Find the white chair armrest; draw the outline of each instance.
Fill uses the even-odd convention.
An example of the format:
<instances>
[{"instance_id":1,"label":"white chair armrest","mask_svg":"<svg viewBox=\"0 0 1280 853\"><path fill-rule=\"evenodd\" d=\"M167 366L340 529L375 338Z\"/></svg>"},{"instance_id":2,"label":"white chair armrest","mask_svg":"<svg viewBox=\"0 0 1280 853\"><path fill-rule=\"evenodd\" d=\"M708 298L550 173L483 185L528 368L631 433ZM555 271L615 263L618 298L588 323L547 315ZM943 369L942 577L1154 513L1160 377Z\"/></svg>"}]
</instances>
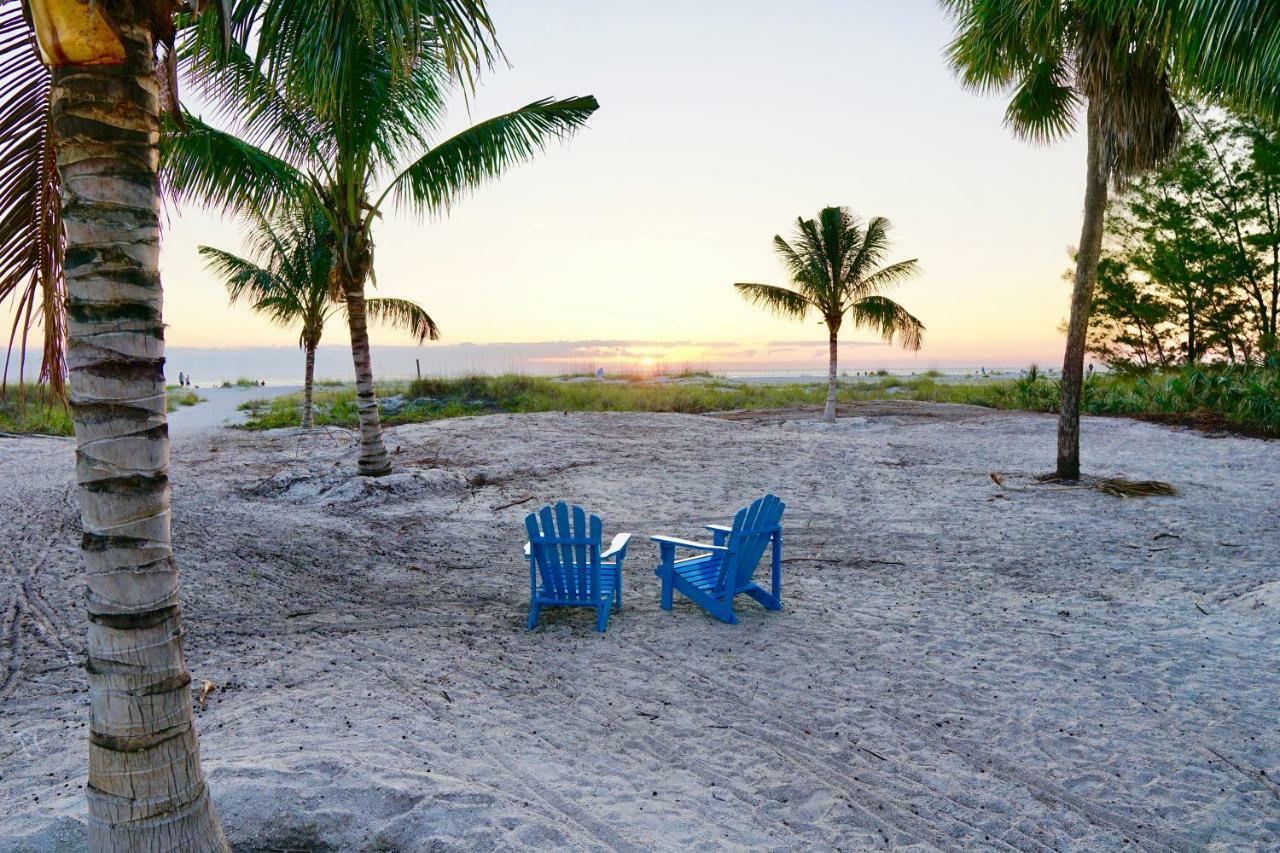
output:
<instances>
[{"instance_id":1,"label":"white chair armrest","mask_svg":"<svg viewBox=\"0 0 1280 853\"><path fill-rule=\"evenodd\" d=\"M663 543L671 544L677 547L692 550L698 550L712 552L728 552L728 548L723 546L719 546L672 537L660 535L654 535L650 537L652 541Z\"/></svg>"},{"instance_id":2,"label":"white chair armrest","mask_svg":"<svg viewBox=\"0 0 1280 853\"><path fill-rule=\"evenodd\" d=\"M615 556L627 546L631 537L630 532L622 532L615 535L608 549L600 557L601 561Z\"/></svg>"}]
</instances>

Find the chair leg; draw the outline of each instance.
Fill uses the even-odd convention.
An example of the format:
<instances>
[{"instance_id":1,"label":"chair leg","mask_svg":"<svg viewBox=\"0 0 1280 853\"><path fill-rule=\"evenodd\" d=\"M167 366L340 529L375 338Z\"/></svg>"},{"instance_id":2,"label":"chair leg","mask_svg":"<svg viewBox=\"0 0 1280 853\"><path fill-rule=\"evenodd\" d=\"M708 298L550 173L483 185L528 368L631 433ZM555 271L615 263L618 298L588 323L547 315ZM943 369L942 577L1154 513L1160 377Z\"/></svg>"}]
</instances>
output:
<instances>
[{"instance_id":1,"label":"chair leg","mask_svg":"<svg viewBox=\"0 0 1280 853\"><path fill-rule=\"evenodd\" d=\"M732 601L731 601L711 611L712 615L718 619L729 624L737 624L739 621L732 607Z\"/></svg>"},{"instance_id":2,"label":"chair leg","mask_svg":"<svg viewBox=\"0 0 1280 853\"><path fill-rule=\"evenodd\" d=\"M661 608L667 611L671 611L673 606L673 580L668 576L662 577Z\"/></svg>"},{"instance_id":3,"label":"chair leg","mask_svg":"<svg viewBox=\"0 0 1280 853\"><path fill-rule=\"evenodd\" d=\"M622 581L621 568L619 567L615 575L615 611L620 612L622 608Z\"/></svg>"},{"instance_id":4,"label":"chair leg","mask_svg":"<svg viewBox=\"0 0 1280 853\"><path fill-rule=\"evenodd\" d=\"M534 602L531 606L527 624L527 629L531 631L537 626L540 612L540 606Z\"/></svg>"},{"instance_id":5,"label":"chair leg","mask_svg":"<svg viewBox=\"0 0 1280 853\"><path fill-rule=\"evenodd\" d=\"M597 609L597 631L602 633L606 632L610 613L609 607L607 605Z\"/></svg>"},{"instance_id":6,"label":"chair leg","mask_svg":"<svg viewBox=\"0 0 1280 853\"><path fill-rule=\"evenodd\" d=\"M744 592L758 602L768 610L775 611L781 609L781 603L777 596L766 592L761 588L757 586L746 590Z\"/></svg>"}]
</instances>

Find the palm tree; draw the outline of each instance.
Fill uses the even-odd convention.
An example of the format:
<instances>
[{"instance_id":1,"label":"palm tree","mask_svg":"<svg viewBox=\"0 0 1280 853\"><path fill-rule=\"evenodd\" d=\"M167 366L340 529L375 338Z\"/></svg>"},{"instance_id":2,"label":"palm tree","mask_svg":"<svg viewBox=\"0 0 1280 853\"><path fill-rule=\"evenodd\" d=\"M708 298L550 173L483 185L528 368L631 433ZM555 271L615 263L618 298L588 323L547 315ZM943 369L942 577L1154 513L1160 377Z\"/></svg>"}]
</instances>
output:
<instances>
[{"instance_id":1,"label":"palm tree","mask_svg":"<svg viewBox=\"0 0 1280 853\"><path fill-rule=\"evenodd\" d=\"M442 122L451 78L440 54L429 51L407 62L397 59L350 20L353 4L333 4L322 11L325 51L317 52L313 41L280 42L293 36L271 28L268 16L256 58L234 45L218 68L192 69L189 75L231 130L221 129L195 116L185 116L186 131L175 131L166 141L166 178L175 196L242 212L308 205L322 212L333 235L334 258L329 287L345 299L355 368L360 424L359 474L379 477L392 469L383 441L369 354L365 284L373 272L373 224L394 201L413 212L440 215L466 193L584 125L599 105L592 96L541 100L480 123L432 146L430 139ZM378 179L386 174L392 177L378 188Z\"/></svg>"},{"instance_id":2,"label":"palm tree","mask_svg":"<svg viewBox=\"0 0 1280 853\"><path fill-rule=\"evenodd\" d=\"M77 443L76 466L88 597L89 771L85 793L90 815L90 845L93 850L228 851L200 767L187 668L183 653L178 575L170 539L169 446L165 411L162 291L159 273L159 140L162 81L155 57L169 54L177 8L164 3L28 2L43 60L50 68L47 136L24 137L11 149L10 126L0 127L6 154L51 142L61 202L70 399ZM353 22L395 57L431 52L467 76L496 50L482 0L401 0L395 4L345 3ZM333 5L329 0L278 0L270 8L274 23L309 45L321 44L323 11ZM25 85L30 70L10 62L16 49L30 50L30 42L1 41L7 86ZM2 215L39 203L39 192L20 188L17 194L0 196ZM238 20L248 28L264 13L248 2ZM222 29L215 16L205 16L200 29ZM27 261L32 271L43 260L36 254ZM41 99L22 96L28 108Z\"/></svg>"},{"instance_id":3,"label":"palm tree","mask_svg":"<svg viewBox=\"0 0 1280 853\"><path fill-rule=\"evenodd\" d=\"M792 244L775 234L773 247L789 269L793 288L753 283L734 284L744 298L784 316L802 320L811 311L818 314L827 326L829 337L828 393L822 420L833 424L836 416L838 334L846 315L855 326L876 331L888 342L896 335L904 349L919 350L925 326L896 302L880 294L883 290L907 279L919 272L916 258L881 266L889 247L890 221L878 216L864 224L845 207L825 207L815 219L798 218Z\"/></svg>"},{"instance_id":4,"label":"palm tree","mask_svg":"<svg viewBox=\"0 0 1280 853\"><path fill-rule=\"evenodd\" d=\"M213 247L201 246L198 250L213 273L224 280L232 303L247 300L253 309L285 327L301 323L299 345L304 351L304 398L300 424L305 430L313 427L314 359L327 321L336 311L345 310L345 300L331 292L329 279L333 263L327 221L315 212L304 211L275 224L256 216L254 247L259 263ZM368 318L408 332L419 342L439 339L439 329L421 305L406 299L378 298L365 300Z\"/></svg>"},{"instance_id":5,"label":"palm tree","mask_svg":"<svg viewBox=\"0 0 1280 853\"><path fill-rule=\"evenodd\" d=\"M966 86L982 91L1012 90L1005 121L1017 136L1037 142L1048 142L1073 132L1079 107L1084 106L1088 148L1083 221L1077 256L1062 375L1056 477L1072 481L1080 477L1079 425L1085 348L1091 298L1097 278L1109 184L1121 191L1131 179L1171 156L1181 136L1181 122L1172 92L1170 45L1152 34L1150 21L1124 4L1099 3L1094 0L1049 1L1032 3L989 3L978 0L942 0L956 18L957 35L949 48L951 63Z\"/></svg>"}]
</instances>

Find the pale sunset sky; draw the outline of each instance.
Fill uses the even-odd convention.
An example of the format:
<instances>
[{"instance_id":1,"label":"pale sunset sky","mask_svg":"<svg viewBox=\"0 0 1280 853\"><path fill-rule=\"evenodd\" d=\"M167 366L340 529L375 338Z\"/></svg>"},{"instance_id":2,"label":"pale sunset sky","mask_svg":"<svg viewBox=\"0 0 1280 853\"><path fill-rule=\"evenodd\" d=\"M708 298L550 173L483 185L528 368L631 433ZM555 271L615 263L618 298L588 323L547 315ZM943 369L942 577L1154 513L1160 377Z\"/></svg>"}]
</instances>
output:
<instances>
[{"instance_id":1,"label":"pale sunset sky","mask_svg":"<svg viewBox=\"0 0 1280 853\"><path fill-rule=\"evenodd\" d=\"M416 298L443 328L444 344L599 340L687 342L678 347L648 346L658 357L681 363L714 362L717 349L767 364L770 341L825 341L817 319L803 323L776 318L744 302L730 287L734 281L787 282L770 240L828 204L848 205L861 216L884 215L895 224L892 260L919 258L924 274L890 293L927 324L926 347L918 354L854 344L873 336L845 327L841 367L1058 364L1068 294L1062 275L1079 228L1084 154L1081 137L1043 148L1016 141L1002 124L1003 99L964 92L942 57L952 26L933 0L797 0L786 4L715 0L626 4L579 0L491 0L490 7L511 65L486 74L470 109L475 121L542 97L594 94L602 105L587 129L464 200L445 221L422 221L392 210L376 233L377 294ZM201 242L240 252L238 224L192 207L171 218L162 253L170 347L294 346L297 335L227 303L223 288L203 270L195 249ZM376 331L374 345L408 344L404 336ZM335 321L324 343L345 344L345 329ZM469 120L460 98L447 133ZM814 369L822 369L825 346L812 347ZM424 367L430 364L432 344L422 348Z\"/></svg>"}]
</instances>

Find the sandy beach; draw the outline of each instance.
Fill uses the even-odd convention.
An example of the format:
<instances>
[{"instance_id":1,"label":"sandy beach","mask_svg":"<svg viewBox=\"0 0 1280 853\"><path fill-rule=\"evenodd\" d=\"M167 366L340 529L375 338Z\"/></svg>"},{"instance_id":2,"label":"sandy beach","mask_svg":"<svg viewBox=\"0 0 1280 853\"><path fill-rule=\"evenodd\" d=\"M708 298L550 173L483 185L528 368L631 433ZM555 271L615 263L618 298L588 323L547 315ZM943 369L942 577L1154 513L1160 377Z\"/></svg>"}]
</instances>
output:
<instances>
[{"instance_id":1,"label":"sandy beach","mask_svg":"<svg viewBox=\"0 0 1280 853\"><path fill-rule=\"evenodd\" d=\"M794 411L718 417L659 414L537 414L455 419L388 430L397 473L378 480L354 478L354 441L347 431L250 433L207 426L175 430L171 475L193 697L206 680L216 686L197 712L203 761L224 827L236 850L381 851L532 849L645 850L1277 850L1280 835L1280 443L1178 430L1129 420L1085 418L1083 444L1088 472L1173 481L1181 497L1133 500L1034 482L1053 465L1054 417L919 403L889 402L851 406L833 428ZM0 632L0 850L67 851L83 849L86 717L83 596L71 439L0 438ZM740 625L724 625L678 596L672 614L659 610L654 531L691 537L768 489L786 500L782 613L739 599ZM521 557L524 514L553 499L577 501L636 538L624 568L625 608L599 636L587 610L547 610L537 631L526 632L529 572Z\"/></svg>"}]
</instances>

